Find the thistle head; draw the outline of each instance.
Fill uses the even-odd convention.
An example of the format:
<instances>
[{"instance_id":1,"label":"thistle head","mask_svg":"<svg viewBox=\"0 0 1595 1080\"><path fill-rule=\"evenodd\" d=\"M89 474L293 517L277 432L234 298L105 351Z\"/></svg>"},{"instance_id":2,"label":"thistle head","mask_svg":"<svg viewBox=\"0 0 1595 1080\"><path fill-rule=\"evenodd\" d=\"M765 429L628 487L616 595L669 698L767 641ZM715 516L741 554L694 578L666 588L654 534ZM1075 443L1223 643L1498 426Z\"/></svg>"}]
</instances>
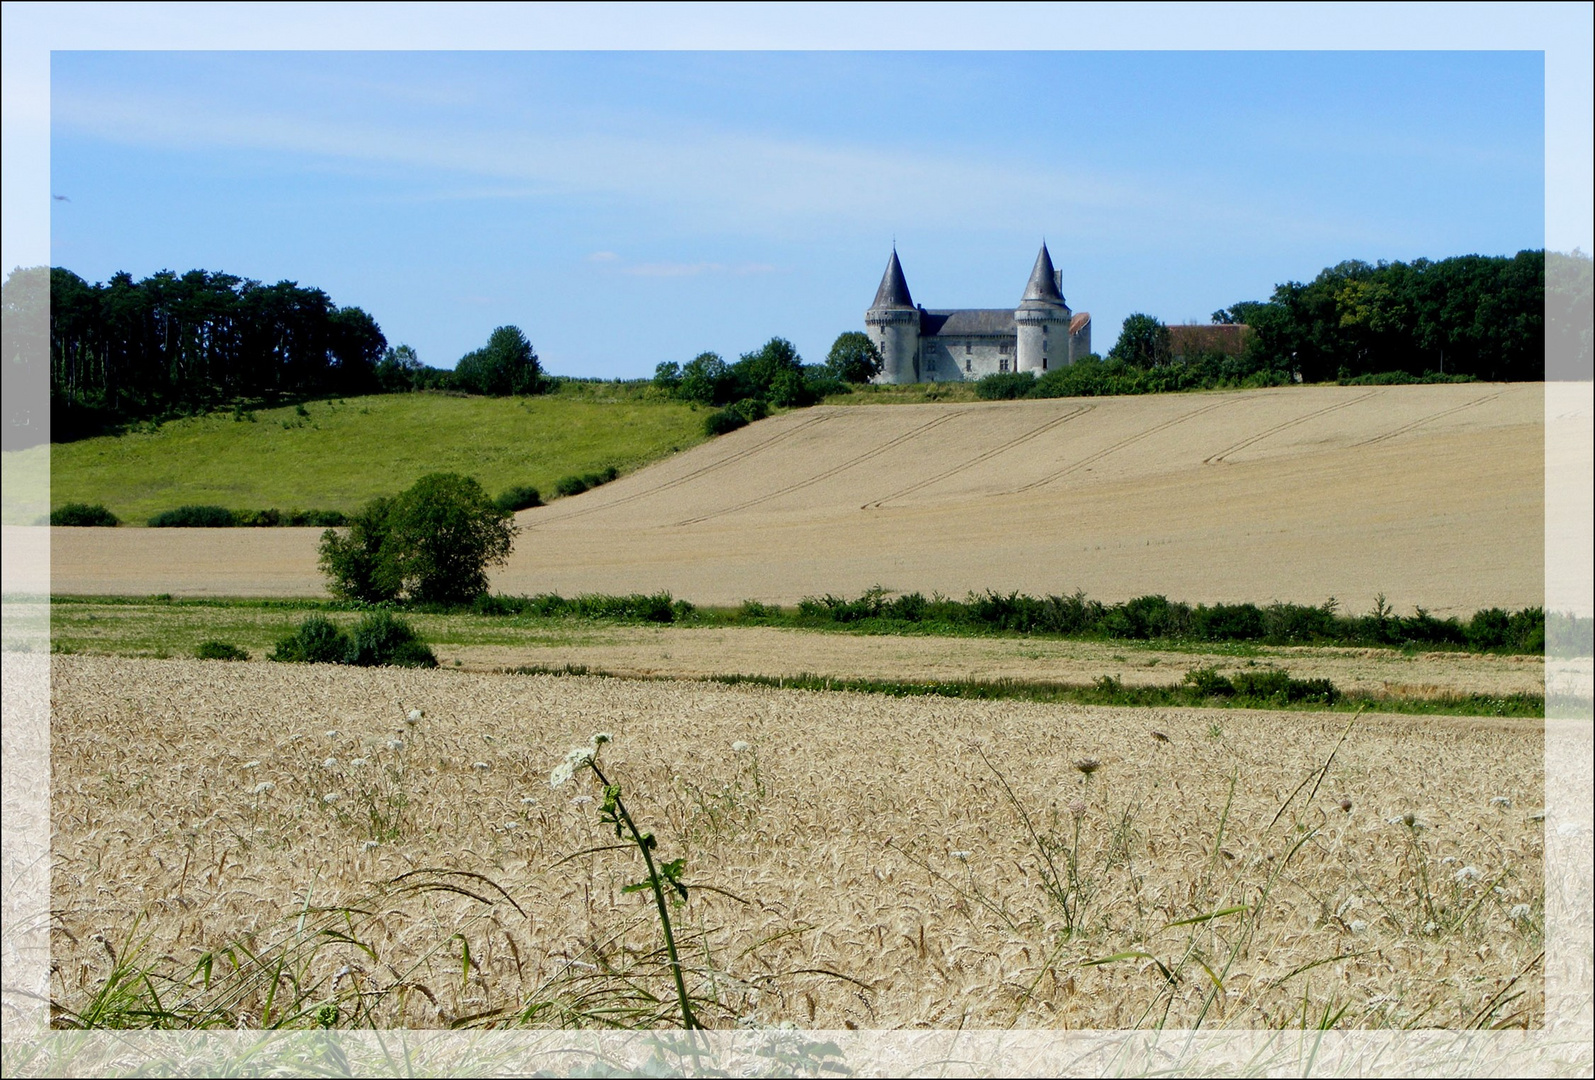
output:
<instances>
[{"instance_id":1,"label":"thistle head","mask_svg":"<svg viewBox=\"0 0 1595 1080\"><path fill-rule=\"evenodd\" d=\"M1101 762L1097 759L1091 757L1087 757L1074 761L1074 767L1086 777L1088 778L1101 767Z\"/></svg>"}]
</instances>

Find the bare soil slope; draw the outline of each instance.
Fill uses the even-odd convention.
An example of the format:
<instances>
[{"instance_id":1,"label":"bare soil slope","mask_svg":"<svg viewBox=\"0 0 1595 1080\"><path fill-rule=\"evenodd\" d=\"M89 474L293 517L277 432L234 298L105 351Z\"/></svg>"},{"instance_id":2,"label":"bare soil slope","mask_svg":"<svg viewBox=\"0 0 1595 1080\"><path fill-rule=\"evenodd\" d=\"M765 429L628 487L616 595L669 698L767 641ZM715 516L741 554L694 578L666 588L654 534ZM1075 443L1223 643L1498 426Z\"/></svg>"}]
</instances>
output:
<instances>
[{"instance_id":1,"label":"bare soil slope","mask_svg":"<svg viewBox=\"0 0 1595 1080\"><path fill-rule=\"evenodd\" d=\"M985 587L1042 593L1081 590L1107 600L1154 592L1192 601L1286 600L1317 603L1331 596L1360 611L1381 591L1401 609L1420 603L1440 613L1539 604L1543 595L1544 390L1537 384L1295 388L1193 395L810 409L760 422L592 492L520 515L524 532L494 587L511 593L669 591L700 603L732 603L748 597L788 603L810 594L857 592L872 585L954 594ZM54 541L53 590L73 593L308 594L322 589L315 567L316 530L60 530Z\"/></svg>"}]
</instances>

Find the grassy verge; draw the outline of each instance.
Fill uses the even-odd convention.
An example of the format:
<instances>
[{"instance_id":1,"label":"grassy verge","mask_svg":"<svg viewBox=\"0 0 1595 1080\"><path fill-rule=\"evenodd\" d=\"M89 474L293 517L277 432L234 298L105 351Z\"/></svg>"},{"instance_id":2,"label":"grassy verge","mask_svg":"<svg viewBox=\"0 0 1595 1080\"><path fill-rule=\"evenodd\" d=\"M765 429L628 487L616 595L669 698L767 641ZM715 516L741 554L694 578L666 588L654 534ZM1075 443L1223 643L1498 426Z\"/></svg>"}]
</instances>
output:
<instances>
[{"instance_id":1,"label":"grassy verge","mask_svg":"<svg viewBox=\"0 0 1595 1080\"><path fill-rule=\"evenodd\" d=\"M1352 712L1365 711L1404 714L1544 718L1544 696L1521 694L1501 695L1461 694L1424 698L1337 692L1333 700L1290 700L1284 696L1211 695L1183 682L1153 686L1125 686L1108 675L1088 684L1007 679L989 680L966 679L927 681L905 681L801 675L786 677L734 674L705 676L686 680L671 676L647 677L658 681L699 681L733 686L748 685L794 690L879 694L894 697L928 696L973 700L1020 700L1044 703L1139 707L1183 707ZM523 666L505 669L505 674L639 678L575 665L557 667Z\"/></svg>"},{"instance_id":2,"label":"grassy verge","mask_svg":"<svg viewBox=\"0 0 1595 1080\"><path fill-rule=\"evenodd\" d=\"M52 505L75 502L105 505L125 522L142 522L156 513L184 504L213 504L236 510L263 507L312 507L349 512L374 496L394 494L428 472L451 471L473 476L493 495L514 485L531 485L550 495L561 478L615 467L624 472L704 441L703 413L686 404L653 399L631 384L562 382L554 394L524 398L489 398L417 393L328 400L275 409L207 415L144 425L128 433L54 445L49 458ZM29 503L22 492L7 489L7 505Z\"/></svg>"},{"instance_id":3,"label":"grassy verge","mask_svg":"<svg viewBox=\"0 0 1595 1080\"><path fill-rule=\"evenodd\" d=\"M721 672L707 675L666 676L813 690L843 690L899 696L935 696L982 700L1008 699L1095 705L1339 709L1365 707L1379 711L1424 714L1539 717L1545 713L1543 694L1464 693L1411 695L1336 691L1334 700L1295 701L1273 692L1255 698L1242 687L1214 694L1179 681L1160 685L1125 685L1108 676L1084 683L1019 679L946 678L925 680L802 674L778 676ZM51 639L53 651L155 658L192 657L206 642L223 642L261 660L309 615L324 615L348 633L365 612L351 606L316 600L175 600L119 598L57 598L51 609ZM641 633L651 642L676 630L724 628L725 624L696 622L661 624L637 620L521 615L490 618L467 612L433 613L411 611L404 616L428 644L447 651L481 648L535 649L637 647ZM1173 650L1191 655L1192 668L1244 658L1267 659L1264 669L1247 663L1233 678L1301 662L1301 650L1256 645L1194 646ZM1085 644L1102 652L1102 664L1120 664L1139 653L1172 651L1165 642L1112 641ZM519 671L636 677L634 673L573 666L515 668ZM800 638L789 647L803 648Z\"/></svg>"}]
</instances>

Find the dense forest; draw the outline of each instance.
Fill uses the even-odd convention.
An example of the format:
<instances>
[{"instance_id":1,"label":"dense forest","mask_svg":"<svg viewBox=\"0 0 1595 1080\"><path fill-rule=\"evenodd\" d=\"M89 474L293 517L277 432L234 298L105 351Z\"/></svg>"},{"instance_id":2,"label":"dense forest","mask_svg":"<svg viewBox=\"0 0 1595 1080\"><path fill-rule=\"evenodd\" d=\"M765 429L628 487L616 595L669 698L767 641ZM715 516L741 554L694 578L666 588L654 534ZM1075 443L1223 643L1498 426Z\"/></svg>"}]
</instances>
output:
<instances>
[{"instance_id":1,"label":"dense forest","mask_svg":"<svg viewBox=\"0 0 1595 1080\"><path fill-rule=\"evenodd\" d=\"M139 281L122 272L103 284L90 284L67 269L53 268L50 277L50 378L52 437L67 440L124 421L212 408L242 399L267 401L327 393L352 394L378 391L376 368L387 343L375 319L357 307L338 307L323 291L287 281L269 285L227 274L193 270L180 276L164 271Z\"/></svg>"},{"instance_id":2,"label":"dense forest","mask_svg":"<svg viewBox=\"0 0 1595 1080\"><path fill-rule=\"evenodd\" d=\"M1467 255L1432 262L1421 258L1410 263L1346 261L1324 270L1310 282L1280 284L1266 302L1243 302L1213 314L1213 322L1248 324L1252 329L1249 357L1256 367L1284 372L1310 383L1392 372L1469 376L1488 381L1540 380L1545 376L1545 253L1536 249L1507 257Z\"/></svg>"}]
</instances>

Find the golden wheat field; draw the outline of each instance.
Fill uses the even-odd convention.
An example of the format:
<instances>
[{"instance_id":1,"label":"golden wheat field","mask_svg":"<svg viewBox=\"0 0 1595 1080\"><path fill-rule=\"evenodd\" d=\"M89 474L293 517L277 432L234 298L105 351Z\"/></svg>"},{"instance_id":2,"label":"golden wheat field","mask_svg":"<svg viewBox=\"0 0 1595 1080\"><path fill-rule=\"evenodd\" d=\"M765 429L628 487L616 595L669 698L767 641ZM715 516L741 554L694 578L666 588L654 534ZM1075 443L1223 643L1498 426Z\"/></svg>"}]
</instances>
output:
<instances>
[{"instance_id":1,"label":"golden wheat field","mask_svg":"<svg viewBox=\"0 0 1595 1080\"><path fill-rule=\"evenodd\" d=\"M96 996L111 975L149 972L164 1017L234 1026L281 1022L422 1026L678 1023L652 901L622 888L644 876L640 856L598 823L603 793L588 773L554 789L549 776L570 748L609 733L599 759L641 826L657 834L659 860L683 859L689 898L672 917L697 1018L710 1026L790 1023L815 1028L1535 1026L1543 1021L1543 743L1540 722L1310 713L1121 709L870 696L589 678L61 656L52 664L53 996L61 1023L148 1007L139 982Z\"/></svg>"},{"instance_id":2,"label":"golden wheat field","mask_svg":"<svg viewBox=\"0 0 1595 1080\"><path fill-rule=\"evenodd\" d=\"M493 588L507 593L669 591L702 604L734 604L746 598L789 604L806 595L857 593L871 586L955 595L989 588L1043 594L1080 590L1109 601L1154 592L1193 602L1322 601L1330 596L1361 612L1381 593L1403 610L1420 604L1440 614L1541 604L1543 597L1544 388L1536 383L1379 387L1296 387L1216 393L1037 401L812 408L772 417L584 494L518 515L523 532ZM317 530L69 530L53 536L52 591L88 594L312 595L323 589L316 565Z\"/></svg>"}]
</instances>

